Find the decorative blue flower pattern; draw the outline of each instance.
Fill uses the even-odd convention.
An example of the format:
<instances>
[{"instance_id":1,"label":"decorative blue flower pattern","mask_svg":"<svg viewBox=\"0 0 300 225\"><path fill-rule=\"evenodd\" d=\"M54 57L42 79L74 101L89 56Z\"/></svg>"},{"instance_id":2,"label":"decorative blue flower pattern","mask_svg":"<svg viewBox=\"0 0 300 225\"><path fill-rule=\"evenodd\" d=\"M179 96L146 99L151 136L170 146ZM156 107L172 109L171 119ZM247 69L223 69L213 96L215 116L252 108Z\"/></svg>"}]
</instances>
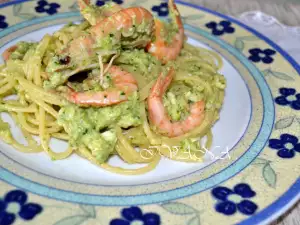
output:
<instances>
[{"instance_id":1,"label":"decorative blue flower pattern","mask_svg":"<svg viewBox=\"0 0 300 225\"><path fill-rule=\"evenodd\" d=\"M152 11L156 12L160 17L168 16L169 12L168 5L168 3L164 2L157 6L153 6L152 9Z\"/></svg>"},{"instance_id":2,"label":"decorative blue flower pattern","mask_svg":"<svg viewBox=\"0 0 300 225\"><path fill-rule=\"evenodd\" d=\"M14 223L17 214L23 219L29 221L27 220L32 220L36 215L42 212L42 208L39 204L33 203L27 203L27 195L24 191L20 190L14 190L9 192L5 195L3 199L0 199L0 225L10 225ZM12 212L10 208L15 208L14 212Z\"/></svg>"},{"instance_id":3,"label":"decorative blue flower pattern","mask_svg":"<svg viewBox=\"0 0 300 225\"><path fill-rule=\"evenodd\" d=\"M232 23L224 20L218 23L217 23L213 21L206 24L206 27L212 30L212 34L218 36L220 36L226 33L228 33L230 34L235 32L235 28L231 26Z\"/></svg>"},{"instance_id":4,"label":"decorative blue flower pattern","mask_svg":"<svg viewBox=\"0 0 300 225\"><path fill-rule=\"evenodd\" d=\"M247 58L253 62L257 63L261 61L266 64L271 64L274 60L271 56L275 55L276 53L277 52L271 49L268 49L262 50L258 48L252 48L254 49L250 49L249 52L251 55Z\"/></svg>"},{"instance_id":5,"label":"decorative blue flower pattern","mask_svg":"<svg viewBox=\"0 0 300 225\"><path fill-rule=\"evenodd\" d=\"M4 29L8 27L8 25L6 21L6 17L2 15L0 15L0 29Z\"/></svg>"},{"instance_id":6,"label":"decorative blue flower pattern","mask_svg":"<svg viewBox=\"0 0 300 225\"><path fill-rule=\"evenodd\" d=\"M280 139L270 139L269 142L269 147L273 149L278 150L277 153L278 156L282 158L292 158L295 156L296 152L300 153L300 144L298 139L296 136L288 134L282 134L280 137Z\"/></svg>"},{"instance_id":7,"label":"decorative blue flower pattern","mask_svg":"<svg viewBox=\"0 0 300 225\"><path fill-rule=\"evenodd\" d=\"M58 3L49 3L45 0L40 0L36 3L38 3L38 6L35 7L36 12L41 13L45 13L45 12L50 15L56 14L57 13L57 9L61 7L60 6Z\"/></svg>"},{"instance_id":8,"label":"decorative blue flower pattern","mask_svg":"<svg viewBox=\"0 0 300 225\"><path fill-rule=\"evenodd\" d=\"M296 90L292 88L280 88L279 91L279 93L282 95L276 98L275 97L275 102L280 105L285 106L289 105L292 109L296 110L300 110L300 93L296 93Z\"/></svg>"},{"instance_id":9,"label":"decorative blue flower pattern","mask_svg":"<svg viewBox=\"0 0 300 225\"><path fill-rule=\"evenodd\" d=\"M134 206L132 207L123 209L121 212L122 219L113 219L110 223L110 225L132 225L136 222L141 222L138 224L145 225L159 225L161 224L160 217L158 214L154 213L149 213L143 214L142 210L138 207Z\"/></svg>"},{"instance_id":10,"label":"decorative blue flower pattern","mask_svg":"<svg viewBox=\"0 0 300 225\"><path fill-rule=\"evenodd\" d=\"M236 213L238 211L243 214L248 215L253 215L256 211L258 207L255 203L249 200L249 198L253 198L256 194L251 188L248 184L242 183L237 185L232 190L226 187L222 187L222 186L217 187L212 190L212 194L218 201L215 206L216 211L225 215L232 215Z\"/></svg>"},{"instance_id":11,"label":"decorative blue flower pattern","mask_svg":"<svg viewBox=\"0 0 300 225\"><path fill-rule=\"evenodd\" d=\"M117 4L123 4L123 0L97 0L96 3L97 6L102 6L106 4L106 3L111 1Z\"/></svg>"}]
</instances>

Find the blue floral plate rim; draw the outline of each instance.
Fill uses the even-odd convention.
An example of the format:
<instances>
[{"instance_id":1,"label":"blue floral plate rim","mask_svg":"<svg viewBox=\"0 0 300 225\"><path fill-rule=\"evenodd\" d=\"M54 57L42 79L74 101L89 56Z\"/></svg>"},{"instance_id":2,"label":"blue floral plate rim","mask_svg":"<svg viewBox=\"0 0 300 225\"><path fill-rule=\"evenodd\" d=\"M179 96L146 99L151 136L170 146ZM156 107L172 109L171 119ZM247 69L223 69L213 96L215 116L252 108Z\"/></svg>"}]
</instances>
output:
<instances>
[{"instance_id":1,"label":"blue floral plate rim","mask_svg":"<svg viewBox=\"0 0 300 225\"><path fill-rule=\"evenodd\" d=\"M296 182L292 185L286 193L285 193L274 202L270 205L257 214L243 221L238 224L260 224L269 222L275 219L287 210L295 203L300 199L300 178L298 178ZM181 1L176 1L177 3L189 6L198 9L202 11L208 12L219 17L226 19L237 24L245 29L249 31L258 37L263 40L277 50L296 70L300 75L300 65L287 53L280 47L275 43L254 29L248 26L233 18L203 7ZM11 5L20 3L25 2L31 0L16 0L2 4L0 4L0 8L2 8Z\"/></svg>"},{"instance_id":2,"label":"blue floral plate rim","mask_svg":"<svg viewBox=\"0 0 300 225\"><path fill-rule=\"evenodd\" d=\"M193 184L178 188L166 191L141 195L128 196L111 196L101 195L83 194L67 191L63 191L30 181L15 174L7 171L3 172L4 179L8 182L14 177L21 180L12 184L25 188L29 185L34 189L33 193L50 197L56 196L55 199L71 202L75 202L83 204L100 204L95 202L101 202L102 205L119 205L130 204L127 202L138 204L145 204L156 203L164 199L165 201L170 200L174 200L183 197L187 197L213 187L214 184L208 187L203 183L208 185L209 181L214 180L215 184L216 185L225 181L236 175L253 162L257 156L263 149L266 145L267 141L261 140L259 134L262 134L267 137L266 140L268 140L272 132L272 129L274 125L275 113L273 102L267 101L264 112L270 110L269 117L264 115L264 120L259 131L250 147L253 148L256 142L260 147L252 151L246 151L233 163L216 174ZM261 80L256 80L256 81L261 90L263 89L266 92L265 96L270 95L271 99L273 99L270 89L265 80L258 69L252 64L243 55L226 42L208 34L203 34L209 39L214 39L220 42L219 45L226 46L226 50L241 57L247 68L251 70L251 74ZM0 37L6 35L11 32L24 26L29 26L37 23L64 17L64 16L77 15L73 12L65 12L54 16L42 17L20 23L12 26L0 33ZM117 204L112 204L111 201L116 198L120 198L118 200L123 199ZM201 31L197 28L190 29L196 33ZM263 133L263 128L269 127L268 128L267 132ZM223 174L227 174L224 179ZM217 180L212 178L217 176ZM56 194L48 194L53 192ZM227 173L229 169L231 172ZM180 192L180 197L178 196Z\"/></svg>"},{"instance_id":3,"label":"blue floral plate rim","mask_svg":"<svg viewBox=\"0 0 300 225\"><path fill-rule=\"evenodd\" d=\"M241 222L239 225L265 224L274 220L284 213L297 202L300 200L300 176L293 185L284 194L271 204L257 214ZM300 65L285 51L281 47L264 35L259 32L236 19L231 17L207 8L190 3L185 2L181 1L175 1L181 4L196 8L203 11L208 12L219 17L226 19L237 24L258 37L263 40L274 48L294 67L300 76Z\"/></svg>"}]
</instances>

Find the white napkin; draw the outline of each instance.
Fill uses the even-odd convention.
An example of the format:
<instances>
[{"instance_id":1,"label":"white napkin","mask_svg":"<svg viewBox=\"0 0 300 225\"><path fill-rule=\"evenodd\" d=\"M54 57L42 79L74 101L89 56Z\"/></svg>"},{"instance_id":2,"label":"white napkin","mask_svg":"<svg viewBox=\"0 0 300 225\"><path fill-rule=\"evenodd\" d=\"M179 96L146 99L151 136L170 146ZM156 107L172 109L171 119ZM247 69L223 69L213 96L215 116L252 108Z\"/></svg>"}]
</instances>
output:
<instances>
[{"instance_id":1,"label":"white napkin","mask_svg":"<svg viewBox=\"0 0 300 225\"><path fill-rule=\"evenodd\" d=\"M292 27L286 26L278 21L277 19L271 16L258 11L254 11L250 12L246 12L239 16L238 20L255 29L266 36L277 44L288 53L300 64L300 27Z\"/></svg>"}]
</instances>

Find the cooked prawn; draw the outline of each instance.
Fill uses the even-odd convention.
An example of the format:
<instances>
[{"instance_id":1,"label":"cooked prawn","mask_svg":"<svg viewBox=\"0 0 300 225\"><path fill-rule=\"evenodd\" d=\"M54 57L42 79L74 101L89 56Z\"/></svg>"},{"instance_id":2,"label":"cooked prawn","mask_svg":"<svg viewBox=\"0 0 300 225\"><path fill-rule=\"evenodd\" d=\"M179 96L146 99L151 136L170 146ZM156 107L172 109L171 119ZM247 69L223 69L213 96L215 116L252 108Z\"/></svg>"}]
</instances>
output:
<instances>
[{"instance_id":1,"label":"cooked prawn","mask_svg":"<svg viewBox=\"0 0 300 225\"><path fill-rule=\"evenodd\" d=\"M69 92L67 96L66 95L67 100L75 104L82 106L88 106L101 107L105 106L114 105L122 102L127 100L129 95L138 89L137 81L135 79L131 74L123 70L119 67L115 66L111 66L108 70L108 73L110 76L114 85L114 88L103 91L95 92L76 92L69 87Z\"/></svg>"},{"instance_id":2,"label":"cooked prawn","mask_svg":"<svg viewBox=\"0 0 300 225\"><path fill-rule=\"evenodd\" d=\"M144 48L151 40L151 36L153 32L154 28L154 19L152 15L149 11L142 7L130 7L132 8L127 8L120 11L103 20L99 23L91 28L91 32L92 36L97 38L101 38L105 37L109 35L113 35L117 40L120 40L122 34L128 37L134 35L136 30L139 31L137 27L143 24L144 28L143 32L149 33L148 42L144 42Z\"/></svg>"},{"instance_id":3,"label":"cooked prawn","mask_svg":"<svg viewBox=\"0 0 300 225\"><path fill-rule=\"evenodd\" d=\"M112 2L101 7L98 7L91 5L90 0L78 0L78 5L82 16L93 26L100 22L107 17L109 17L115 13L123 9L120 5L117 4Z\"/></svg>"},{"instance_id":4,"label":"cooked prawn","mask_svg":"<svg viewBox=\"0 0 300 225\"><path fill-rule=\"evenodd\" d=\"M169 44L166 39L163 31L167 31L167 28L165 26L163 22L158 19L155 19L155 37L156 37L154 42L148 44L147 47L148 52L155 56L165 64L169 61L171 60L175 60L179 54L183 46L184 38L184 31L183 24L181 19L180 14L175 3L174 4L174 0L169 0L168 5L170 13L172 16L173 24L176 28L177 32L176 33L172 38L172 39Z\"/></svg>"},{"instance_id":5,"label":"cooked prawn","mask_svg":"<svg viewBox=\"0 0 300 225\"><path fill-rule=\"evenodd\" d=\"M198 101L191 105L190 110L190 114L185 120L176 122L171 122L171 119L168 114L164 106L163 101L163 96L166 91L171 83L174 75L174 69L170 69L168 74L164 79L163 74L161 74L152 88L150 94L148 98L148 109L150 122L157 128L159 133L166 135L170 137L176 137L184 134L192 130L198 126L203 122L204 118L204 114L205 105L204 101Z\"/></svg>"},{"instance_id":6,"label":"cooked prawn","mask_svg":"<svg viewBox=\"0 0 300 225\"><path fill-rule=\"evenodd\" d=\"M102 20L101 22L91 27L89 34L82 36L71 41L68 46L59 53L59 54L69 58L69 62L72 67L79 67L98 54L99 66L102 67L103 56L107 56L116 55L111 59L110 65L117 55L118 51L117 49L122 45L122 37L127 40L127 44L136 47L140 47L144 48L151 40L154 28L154 20L152 14L147 10L141 7L134 7L128 8L115 13L111 16ZM103 81L104 71L101 67L100 82L102 86ZM112 38L107 40L105 37Z\"/></svg>"},{"instance_id":7,"label":"cooked prawn","mask_svg":"<svg viewBox=\"0 0 300 225\"><path fill-rule=\"evenodd\" d=\"M10 47L3 52L2 56L5 62L6 61L10 58L10 55L18 48L16 47L18 46L14 45Z\"/></svg>"},{"instance_id":8,"label":"cooked prawn","mask_svg":"<svg viewBox=\"0 0 300 225\"><path fill-rule=\"evenodd\" d=\"M67 48L60 53L70 56L72 62L81 61L95 55L96 53L95 48L97 47L100 52L103 47L109 56L112 52L116 52L113 45L111 49L105 49L108 46L102 46L98 44L102 41L107 37L113 37L113 42L118 44L122 42L122 34L126 39L130 40L129 44L135 45L132 47L140 47L144 48L151 40L154 28L154 20L152 14L147 10L141 7L134 7L128 8L115 13L109 17L105 18L90 29L90 34L78 38L70 42ZM143 29L138 28L142 25ZM137 36L137 33L142 34Z\"/></svg>"}]
</instances>

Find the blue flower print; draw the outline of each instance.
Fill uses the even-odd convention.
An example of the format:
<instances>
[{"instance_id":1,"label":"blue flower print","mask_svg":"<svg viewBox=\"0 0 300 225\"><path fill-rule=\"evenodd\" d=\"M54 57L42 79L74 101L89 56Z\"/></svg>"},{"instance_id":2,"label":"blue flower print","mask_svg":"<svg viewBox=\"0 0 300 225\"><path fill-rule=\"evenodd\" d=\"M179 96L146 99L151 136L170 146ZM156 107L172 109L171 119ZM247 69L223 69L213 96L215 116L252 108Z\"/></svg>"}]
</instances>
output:
<instances>
[{"instance_id":1,"label":"blue flower print","mask_svg":"<svg viewBox=\"0 0 300 225\"><path fill-rule=\"evenodd\" d=\"M212 194L218 201L215 206L216 211L225 215L232 215L236 213L238 211L243 214L248 215L253 215L256 211L258 207L255 203L249 200L249 198L253 198L256 194L251 188L248 184L241 183L241 184L236 185L232 190L226 187L220 187L222 186L217 187L212 190Z\"/></svg>"},{"instance_id":2,"label":"blue flower print","mask_svg":"<svg viewBox=\"0 0 300 225\"><path fill-rule=\"evenodd\" d=\"M280 88L279 91L279 93L282 95L276 98L275 97L275 102L280 105L285 106L289 105L292 109L296 110L300 110L300 93L296 94L296 90L292 88Z\"/></svg>"},{"instance_id":3,"label":"blue flower print","mask_svg":"<svg viewBox=\"0 0 300 225\"><path fill-rule=\"evenodd\" d=\"M296 152L300 153L300 144L298 138L293 135L287 134L282 134L280 137L280 139L270 139L269 142L269 147L273 149L278 150L277 153L278 156L282 158L292 158L294 157Z\"/></svg>"},{"instance_id":4,"label":"blue flower print","mask_svg":"<svg viewBox=\"0 0 300 225\"><path fill-rule=\"evenodd\" d=\"M134 222L139 222L139 224L144 225L159 225L161 224L160 217L158 214L154 213L149 213L143 214L142 210L138 207L134 206L132 207L123 209L121 213L121 214L123 218L119 219L113 219L110 223L110 225L132 225L136 223Z\"/></svg>"},{"instance_id":5,"label":"blue flower print","mask_svg":"<svg viewBox=\"0 0 300 225\"><path fill-rule=\"evenodd\" d=\"M61 7L60 6L58 3L49 3L45 0L40 0L36 3L38 3L38 6L35 7L36 12L40 13L44 13L45 12L50 15L52 15L56 13L57 13L57 9Z\"/></svg>"},{"instance_id":6,"label":"blue flower print","mask_svg":"<svg viewBox=\"0 0 300 225\"><path fill-rule=\"evenodd\" d=\"M107 2L111 1L111 0L97 0L96 3L97 6L102 6L106 4L106 2ZM122 5L120 4L123 4L123 0L112 0L114 3Z\"/></svg>"},{"instance_id":7,"label":"blue flower print","mask_svg":"<svg viewBox=\"0 0 300 225\"><path fill-rule=\"evenodd\" d=\"M14 223L17 214L24 220L31 220L38 214L42 212L42 208L39 204L33 203L27 203L27 195L24 191L20 190L14 190L9 192L5 195L3 199L0 199L0 225L10 225Z\"/></svg>"},{"instance_id":8,"label":"blue flower print","mask_svg":"<svg viewBox=\"0 0 300 225\"><path fill-rule=\"evenodd\" d=\"M254 49L250 49L249 52L251 55L247 58L253 62L257 63L261 61L266 64L269 64L273 62L274 60L271 56L277 53L273 50L272 49L268 49L262 50L258 48L252 48Z\"/></svg>"},{"instance_id":9,"label":"blue flower print","mask_svg":"<svg viewBox=\"0 0 300 225\"><path fill-rule=\"evenodd\" d=\"M217 23L213 21L206 24L206 27L212 30L212 34L218 36L220 36L226 33L233 33L235 32L235 28L231 26L231 22L223 20L219 23Z\"/></svg>"},{"instance_id":10,"label":"blue flower print","mask_svg":"<svg viewBox=\"0 0 300 225\"><path fill-rule=\"evenodd\" d=\"M168 3L164 2L157 6L153 6L152 9L152 11L157 12L157 14L161 17L168 16L169 12Z\"/></svg>"},{"instance_id":11,"label":"blue flower print","mask_svg":"<svg viewBox=\"0 0 300 225\"><path fill-rule=\"evenodd\" d=\"M5 16L1 15L0 16L0 29L4 29L8 27L8 24L5 22L6 18Z\"/></svg>"}]
</instances>

